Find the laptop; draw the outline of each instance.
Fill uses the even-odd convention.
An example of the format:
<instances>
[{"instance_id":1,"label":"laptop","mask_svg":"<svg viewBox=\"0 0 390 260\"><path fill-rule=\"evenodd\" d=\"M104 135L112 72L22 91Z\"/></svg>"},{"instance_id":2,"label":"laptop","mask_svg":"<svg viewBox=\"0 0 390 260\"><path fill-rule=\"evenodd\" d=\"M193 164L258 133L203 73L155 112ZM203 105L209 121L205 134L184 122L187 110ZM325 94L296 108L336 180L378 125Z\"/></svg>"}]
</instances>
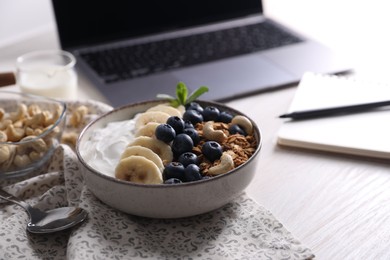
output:
<instances>
[{"instance_id":1,"label":"laptop","mask_svg":"<svg viewBox=\"0 0 390 260\"><path fill-rule=\"evenodd\" d=\"M261 0L192 0L182 1L178 0L162 1L157 0L105 1L52 0L52 4L61 48L74 54L77 59L78 68L107 99L114 107L126 104L155 98L158 93L174 95L177 82L184 82L191 91L200 86L209 86L209 91L201 98L222 102L291 85L298 82L306 70L321 73L341 73L350 69L343 59L321 44L297 34L288 28L264 16Z\"/></svg>"}]
</instances>

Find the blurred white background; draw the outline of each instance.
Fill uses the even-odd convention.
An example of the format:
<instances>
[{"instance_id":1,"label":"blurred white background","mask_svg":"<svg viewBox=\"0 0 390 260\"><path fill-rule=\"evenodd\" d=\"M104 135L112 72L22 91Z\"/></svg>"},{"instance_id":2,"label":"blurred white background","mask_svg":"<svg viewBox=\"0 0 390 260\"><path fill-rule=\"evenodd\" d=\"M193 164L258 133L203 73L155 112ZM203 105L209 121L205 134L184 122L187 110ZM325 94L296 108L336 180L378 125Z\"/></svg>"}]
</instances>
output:
<instances>
[{"instance_id":1,"label":"blurred white background","mask_svg":"<svg viewBox=\"0 0 390 260\"><path fill-rule=\"evenodd\" d=\"M54 18L52 13L50 0L0 0L0 47L13 44L38 34L46 32L54 29Z\"/></svg>"}]
</instances>

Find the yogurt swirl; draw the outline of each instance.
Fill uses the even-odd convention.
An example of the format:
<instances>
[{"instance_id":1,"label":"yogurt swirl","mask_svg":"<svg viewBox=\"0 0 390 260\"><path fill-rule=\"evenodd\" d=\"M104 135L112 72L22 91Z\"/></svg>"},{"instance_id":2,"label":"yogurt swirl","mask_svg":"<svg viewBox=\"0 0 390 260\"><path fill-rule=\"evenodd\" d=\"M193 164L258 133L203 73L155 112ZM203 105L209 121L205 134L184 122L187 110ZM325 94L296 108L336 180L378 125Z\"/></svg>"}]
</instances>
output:
<instances>
[{"instance_id":1,"label":"yogurt swirl","mask_svg":"<svg viewBox=\"0 0 390 260\"><path fill-rule=\"evenodd\" d=\"M115 177L115 169L120 159L121 155L127 146L134 138L135 120L131 119L132 120L127 120L108 123L104 128L94 130L89 139L85 144L84 148L85 150L85 158L89 165L96 170L111 177Z\"/></svg>"}]
</instances>

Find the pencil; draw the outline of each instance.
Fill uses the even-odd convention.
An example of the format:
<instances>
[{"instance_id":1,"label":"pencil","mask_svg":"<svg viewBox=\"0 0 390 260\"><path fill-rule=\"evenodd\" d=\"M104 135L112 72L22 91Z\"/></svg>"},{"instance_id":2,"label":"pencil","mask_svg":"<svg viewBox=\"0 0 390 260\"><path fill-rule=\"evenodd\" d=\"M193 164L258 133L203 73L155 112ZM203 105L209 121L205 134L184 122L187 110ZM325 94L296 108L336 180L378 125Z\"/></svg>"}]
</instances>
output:
<instances>
[{"instance_id":1,"label":"pencil","mask_svg":"<svg viewBox=\"0 0 390 260\"><path fill-rule=\"evenodd\" d=\"M340 114L358 113L361 112L368 111L373 109L390 105L390 100L384 101L368 103L352 105L336 107L320 109L309 110L303 111L298 111L281 115L280 114L279 118L287 118L296 119L296 120L300 119L319 118L329 116Z\"/></svg>"}]
</instances>

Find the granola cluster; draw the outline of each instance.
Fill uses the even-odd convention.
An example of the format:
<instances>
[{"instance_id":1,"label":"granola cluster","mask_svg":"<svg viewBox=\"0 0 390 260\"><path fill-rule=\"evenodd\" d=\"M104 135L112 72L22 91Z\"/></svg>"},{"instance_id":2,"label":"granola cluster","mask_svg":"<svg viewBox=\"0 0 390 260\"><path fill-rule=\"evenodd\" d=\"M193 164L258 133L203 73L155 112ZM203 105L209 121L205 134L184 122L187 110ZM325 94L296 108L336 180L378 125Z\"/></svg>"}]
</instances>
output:
<instances>
[{"instance_id":1,"label":"granola cluster","mask_svg":"<svg viewBox=\"0 0 390 260\"><path fill-rule=\"evenodd\" d=\"M220 122L214 122L212 127L216 130L222 130L227 137L227 138L219 144L223 147L224 152L227 152L232 157L234 164L234 168L238 167L244 163L252 156L256 149L258 144L253 134L245 136L238 134L230 134L228 130L229 126L228 124ZM193 148L193 152L198 156L201 161L199 166L203 175L208 175L208 170L212 167L217 165L221 163L220 159L213 162L208 161L202 154L201 148L205 141L207 141L203 134L203 128L206 122L198 123L195 128L198 132L201 139L200 143L195 147Z\"/></svg>"}]
</instances>

